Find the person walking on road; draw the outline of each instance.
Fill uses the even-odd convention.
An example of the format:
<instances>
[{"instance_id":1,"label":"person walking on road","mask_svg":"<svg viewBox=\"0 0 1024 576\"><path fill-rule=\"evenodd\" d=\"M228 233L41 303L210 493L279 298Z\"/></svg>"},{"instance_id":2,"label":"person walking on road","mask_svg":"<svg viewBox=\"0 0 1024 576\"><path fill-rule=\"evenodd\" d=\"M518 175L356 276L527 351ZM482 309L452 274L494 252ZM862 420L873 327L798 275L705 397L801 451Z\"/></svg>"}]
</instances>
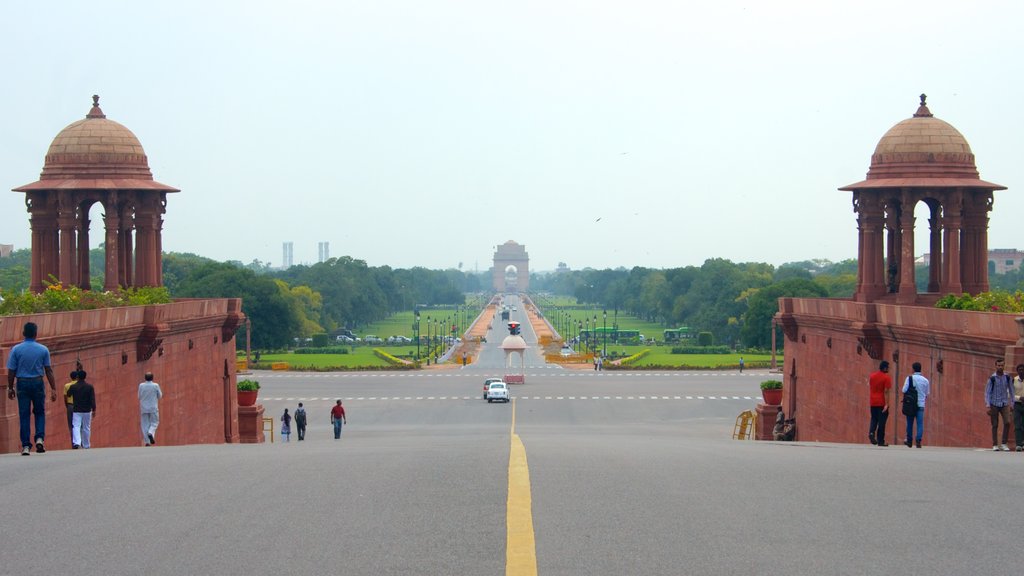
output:
<instances>
[{"instance_id":1,"label":"person walking on road","mask_svg":"<svg viewBox=\"0 0 1024 576\"><path fill-rule=\"evenodd\" d=\"M1012 378L1004 372L1005 361L1000 357L995 364L995 370L986 383L984 396L986 408L991 422L993 451L1010 451L1007 445L1009 437L1011 405L1014 394L1014 388ZM1003 423L1001 443L999 443L998 428L1000 416Z\"/></svg>"},{"instance_id":2,"label":"person walking on road","mask_svg":"<svg viewBox=\"0 0 1024 576\"><path fill-rule=\"evenodd\" d=\"M889 362L882 360L879 365L879 370L871 374L869 380L869 401L870 411L869 440L872 444L884 447L889 445L885 442L886 425L889 415L889 411L887 399L889 391L892 387L892 380L888 373L889 369Z\"/></svg>"},{"instance_id":3,"label":"person walking on road","mask_svg":"<svg viewBox=\"0 0 1024 576\"><path fill-rule=\"evenodd\" d=\"M922 448L921 443L924 429L923 421L925 410L926 399L929 393L930 387L929 381L921 374L922 367L919 361L912 364L913 374L909 376L902 388L904 395L912 384L916 390L918 410L914 414L906 416L906 439L904 443L907 447L913 447L916 440L916 448ZM916 437L913 433L915 419L917 424L916 431Z\"/></svg>"},{"instance_id":4,"label":"person walking on road","mask_svg":"<svg viewBox=\"0 0 1024 576\"><path fill-rule=\"evenodd\" d=\"M69 391L70 387L76 383L77 381L78 370L76 369L70 373L70 381L64 385L64 396L68 428L70 438L73 433L73 399Z\"/></svg>"},{"instance_id":5,"label":"person walking on road","mask_svg":"<svg viewBox=\"0 0 1024 576\"><path fill-rule=\"evenodd\" d=\"M281 417L281 435L283 442L290 442L291 425L292 417L289 413L287 408L285 408L282 416Z\"/></svg>"},{"instance_id":6,"label":"person walking on road","mask_svg":"<svg viewBox=\"0 0 1024 576\"><path fill-rule=\"evenodd\" d=\"M739 366L739 373L742 374L745 366L744 358L740 357L738 362Z\"/></svg>"},{"instance_id":7,"label":"person walking on road","mask_svg":"<svg viewBox=\"0 0 1024 576\"><path fill-rule=\"evenodd\" d=\"M73 418L72 449L91 449L91 424L96 412L96 400L94 387L86 381L87 373L81 369L77 373L78 380L70 387L69 391L73 399L73 405L74 411Z\"/></svg>"},{"instance_id":8,"label":"person walking on road","mask_svg":"<svg viewBox=\"0 0 1024 576\"><path fill-rule=\"evenodd\" d=\"M339 398L331 411L331 422L333 426L335 440L340 439L343 424L347 424L346 414L341 400Z\"/></svg>"},{"instance_id":9,"label":"person walking on road","mask_svg":"<svg viewBox=\"0 0 1024 576\"><path fill-rule=\"evenodd\" d=\"M35 323L27 322L23 328L24 341L13 347L9 354L6 366L8 372L7 377L8 399L18 398L20 437L23 456L29 456L31 449L31 426L30 411L35 418L35 447L37 453L45 453L45 392L43 386L44 374L51 389L51 402L56 402L56 386L48 348L36 342L38 328Z\"/></svg>"},{"instance_id":10,"label":"person walking on road","mask_svg":"<svg viewBox=\"0 0 1024 576\"><path fill-rule=\"evenodd\" d=\"M158 383L154 382L152 372L147 372L144 376L145 380L139 384L138 391L141 427L145 446L156 445L155 436L159 423L159 402L162 397L162 391Z\"/></svg>"},{"instance_id":11,"label":"person walking on road","mask_svg":"<svg viewBox=\"0 0 1024 576\"><path fill-rule=\"evenodd\" d=\"M303 406L303 403L300 402L294 414L294 420L296 425L298 436L298 441L304 441L307 419L306 411Z\"/></svg>"}]
</instances>

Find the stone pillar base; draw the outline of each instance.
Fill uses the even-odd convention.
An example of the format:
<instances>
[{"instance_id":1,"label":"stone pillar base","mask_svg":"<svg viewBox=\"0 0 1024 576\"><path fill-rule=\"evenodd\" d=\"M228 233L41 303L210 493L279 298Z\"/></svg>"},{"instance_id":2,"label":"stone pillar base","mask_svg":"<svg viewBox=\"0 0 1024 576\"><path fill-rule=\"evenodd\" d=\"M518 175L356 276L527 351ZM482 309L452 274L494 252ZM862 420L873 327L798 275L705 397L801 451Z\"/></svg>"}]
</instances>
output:
<instances>
[{"instance_id":1,"label":"stone pillar base","mask_svg":"<svg viewBox=\"0 0 1024 576\"><path fill-rule=\"evenodd\" d=\"M265 436L263 430L263 422L264 408L261 403L253 406L238 406L239 438L240 443L261 443L265 442Z\"/></svg>"},{"instance_id":2,"label":"stone pillar base","mask_svg":"<svg viewBox=\"0 0 1024 576\"><path fill-rule=\"evenodd\" d=\"M773 433L778 413L782 410L782 406L776 405L758 404L756 408L757 421L755 429L755 440L773 440Z\"/></svg>"}]
</instances>

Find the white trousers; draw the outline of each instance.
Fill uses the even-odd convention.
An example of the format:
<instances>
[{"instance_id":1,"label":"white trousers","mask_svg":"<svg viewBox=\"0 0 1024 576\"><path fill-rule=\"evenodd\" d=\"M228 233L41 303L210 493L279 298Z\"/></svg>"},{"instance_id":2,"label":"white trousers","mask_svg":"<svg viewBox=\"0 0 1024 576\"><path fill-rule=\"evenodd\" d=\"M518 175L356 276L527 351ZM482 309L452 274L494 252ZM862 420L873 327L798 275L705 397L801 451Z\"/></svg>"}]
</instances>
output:
<instances>
[{"instance_id":1,"label":"white trousers","mask_svg":"<svg viewBox=\"0 0 1024 576\"><path fill-rule=\"evenodd\" d=\"M159 412L145 412L141 414L141 427L145 444L150 444L148 436L152 434L155 440L156 431L159 424Z\"/></svg>"},{"instance_id":2,"label":"white trousers","mask_svg":"<svg viewBox=\"0 0 1024 576\"><path fill-rule=\"evenodd\" d=\"M75 412L72 418L72 443L87 449L91 447L91 428L92 412L87 412L83 413Z\"/></svg>"}]
</instances>

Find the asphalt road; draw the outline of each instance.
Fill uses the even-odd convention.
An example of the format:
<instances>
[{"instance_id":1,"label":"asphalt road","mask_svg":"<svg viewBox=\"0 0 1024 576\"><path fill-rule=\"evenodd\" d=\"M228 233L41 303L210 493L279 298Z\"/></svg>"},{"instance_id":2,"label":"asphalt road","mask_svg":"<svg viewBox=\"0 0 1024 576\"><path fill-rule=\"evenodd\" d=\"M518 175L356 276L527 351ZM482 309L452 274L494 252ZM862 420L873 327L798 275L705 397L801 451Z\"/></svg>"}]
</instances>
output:
<instances>
[{"instance_id":1,"label":"asphalt road","mask_svg":"<svg viewBox=\"0 0 1024 576\"><path fill-rule=\"evenodd\" d=\"M762 374L574 372L538 365L529 367L526 385L512 387L514 405L484 403L481 383L494 369L479 365L448 371L404 373L307 374L260 373L261 400L270 416L304 401L311 417L308 441L254 445L162 446L0 456L0 574L215 574L496 575L505 573L506 517L512 413L528 459L538 575L703 574L976 574L1011 570L1018 560L1016 545L1024 525L1016 514L1016 495L1024 489L1023 456L977 450L731 441L735 415L755 405ZM343 398L350 418L341 440L333 440L327 413L335 398Z\"/></svg>"}]
</instances>

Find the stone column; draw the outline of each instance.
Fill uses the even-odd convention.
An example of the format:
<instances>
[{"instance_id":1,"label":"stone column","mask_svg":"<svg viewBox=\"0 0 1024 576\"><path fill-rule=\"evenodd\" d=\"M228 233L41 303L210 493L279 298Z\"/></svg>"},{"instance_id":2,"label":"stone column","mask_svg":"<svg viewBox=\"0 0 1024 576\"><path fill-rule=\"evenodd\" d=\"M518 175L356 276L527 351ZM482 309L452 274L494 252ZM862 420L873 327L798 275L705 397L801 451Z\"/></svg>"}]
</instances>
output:
<instances>
[{"instance_id":1,"label":"stone column","mask_svg":"<svg viewBox=\"0 0 1024 576\"><path fill-rule=\"evenodd\" d=\"M903 208L900 220L901 249L900 254L900 283L897 301L902 304L911 304L915 302L917 295L915 281L914 256L914 226L915 220L913 208L914 202L905 194L903 204Z\"/></svg>"},{"instance_id":2,"label":"stone column","mask_svg":"<svg viewBox=\"0 0 1024 576\"><path fill-rule=\"evenodd\" d=\"M43 233L45 217L42 211L42 198L34 193L27 193L26 198L26 205L30 213L31 245L31 257L30 290L36 293L40 293L44 290L43 279Z\"/></svg>"},{"instance_id":3,"label":"stone column","mask_svg":"<svg viewBox=\"0 0 1024 576\"><path fill-rule=\"evenodd\" d=\"M941 280L942 261L942 233L940 219L940 205L931 206L931 216L929 220L930 242L929 281L927 291L931 293L935 293L939 292Z\"/></svg>"},{"instance_id":4,"label":"stone column","mask_svg":"<svg viewBox=\"0 0 1024 576\"><path fill-rule=\"evenodd\" d=\"M78 286L86 290L91 290L91 272L89 248L89 232L90 222L88 214L88 206L82 205L78 220L78 251L77 255L78 263L77 273L78 279Z\"/></svg>"},{"instance_id":5,"label":"stone column","mask_svg":"<svg viewBox=\"0 0 1024 576\"><path fill-rule=\"evenodd\" d=\"M128 287L136 285L135 278L135 274L133 274L133 243L132 236L134 225L133 212L130 204L126 204L120 208L119 244L119 263L120 273L119 282L121 286Z\"/></svg>"},{"instance_id":6,"label":"stone column","mask_svg":"<svg viewBox=\"0 0 1024 576\"><path fill-rule=\"evenodd\" d=\"M943 206L942 222L944 231L943 270L943 279L940 291L944 293L959 295L963 292L963 286L961 278L961 266L960 233L962 224L961 215L961 200L958 194L954 194L950 199L950 203Z\"/></svg>"},{"instance_id":7,"label":"stone column","mask_svg":"<svg viewBox=\"0 0 1024 576\"><path fill-rule=\"evenodd\" d=\"M886 206L885 222L885 226L888 233L888 237L886 255L886 260L884 266L887 289L888 292L893 293L897 292L900 284L899 272L900 266L900 251L901 238L898 213L899 207L897 203L891 202Z\"/></svg>"},{"instance_id":8,"label":"stone column","mask_svg":"<svg viewBox=\"0 0 1024 576\"><path fill-rule=\"evenodd\" d=\"M119 243L120 223L117 206L117 192L110 192L104 205L105 209L105 271L104 290L112 291L117 289L120 276L120 262L118 248Z\"/></svg>"},{"instance_id":9,"label":"stone column","mask_svg":"<svg viewBox=\"0 0 1024 576\"><path fill-rule=\"evenodd\" d=\"M75 254L75 221L73 212L69 214L66 209L62 209L61 213L57 220L59 233L59 271L58 276L61 282L66 285L74 285Z\"/></svg>"}]
</instances>

